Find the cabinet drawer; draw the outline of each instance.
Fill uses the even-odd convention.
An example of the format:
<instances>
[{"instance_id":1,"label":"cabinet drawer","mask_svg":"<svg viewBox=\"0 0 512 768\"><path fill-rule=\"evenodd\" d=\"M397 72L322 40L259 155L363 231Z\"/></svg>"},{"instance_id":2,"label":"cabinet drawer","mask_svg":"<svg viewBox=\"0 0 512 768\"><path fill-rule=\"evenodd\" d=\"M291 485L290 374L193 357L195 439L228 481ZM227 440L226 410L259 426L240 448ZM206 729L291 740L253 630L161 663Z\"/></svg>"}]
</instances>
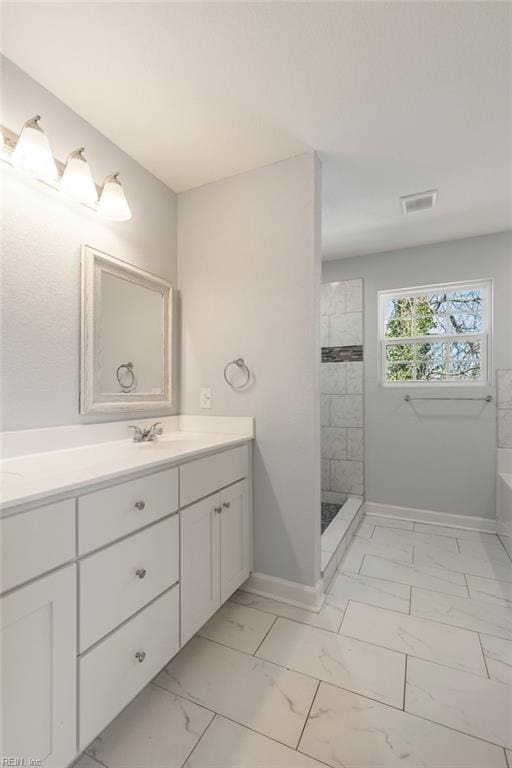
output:
<instances>
[{"instance_id":1,"label":"cabinet drawer","mask_svg":"<svg viewBox=\"0 0 512 768\"><path fill-rule=\"evenodd\" d=\"M83 750L161 669L179 649L179 589L176 585L93 649L79 659L79 749ZM145 655L142 662L136 657L137 653Z\"/></svg>"},{"instance_id":2,"label":"cabinet drawer","mask_svg":"<svg viewBox=\"0 0 512 768\"><path fill-rule=\"evenodd\" d=\"M80 583L80 651L84 650L114 628L179 579L179 525L178 514L160 522L82 560L79 565Z\"/></svg>"},{"instance_id":3,"label":"cabinet drawer","mask_svg":"<svg viewBox=\"0 0 512 768\"><path fill-rule=\"evenodd\" d=\"M248 447L246 445L219 453L184 464L180 468L180 506L186 505L240 479L247 477L248 473Z\"/></svg>"},{"instance_id":4,"label":"cabinet drawer","mask_svg":"<svg viewBox=\"0 0 512 768\"><path fill-rule=\"evenodd\" d=\"M79 555L83 554L124 536L173 512L178 509L178 468L173 468L88 494L79 498L78 534Z\"/></svg>"},{"instance_id":5,"label":"cabinet drawer","mask_svg":"<svg viewBox=\"0 0 512 768\"><path fill-rule=\"evenodd\" d=\"M0 592L4 592L9 589L56 567L74 558L75 554L75 502L73 498L12 516L0 520L1 570Z\"/></svg>"}]
</instances>

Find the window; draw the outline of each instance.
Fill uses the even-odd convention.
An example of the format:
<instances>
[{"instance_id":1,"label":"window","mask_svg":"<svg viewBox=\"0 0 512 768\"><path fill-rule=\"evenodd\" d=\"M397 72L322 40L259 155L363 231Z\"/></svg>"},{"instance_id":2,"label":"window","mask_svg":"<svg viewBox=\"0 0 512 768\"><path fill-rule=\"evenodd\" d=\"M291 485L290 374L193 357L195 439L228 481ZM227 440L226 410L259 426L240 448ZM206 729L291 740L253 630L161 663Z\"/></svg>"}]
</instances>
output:
<instances>
[{"instance_id":1,"label":"window","mask_svg":"<svg viewBox=\"0 0 512 768\"><path fill-rule=\"evenodd\" d=\"M379 296L382 382L386 385L396 385L419 384L423 385L456 384L484 384L488 381L490 338L491 298L491 281L482 281L453 285L429 286L406 290L381 292Z\"/></svg>"}]
</instances>

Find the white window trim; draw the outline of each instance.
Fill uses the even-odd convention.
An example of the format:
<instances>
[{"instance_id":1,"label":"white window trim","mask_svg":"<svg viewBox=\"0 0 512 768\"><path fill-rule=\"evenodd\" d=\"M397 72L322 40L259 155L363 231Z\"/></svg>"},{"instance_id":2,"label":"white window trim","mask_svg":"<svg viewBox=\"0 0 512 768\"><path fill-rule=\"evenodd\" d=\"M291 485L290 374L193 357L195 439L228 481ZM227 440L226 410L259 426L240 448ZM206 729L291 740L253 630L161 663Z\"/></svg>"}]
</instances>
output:
<instances>
[{"instance_id":1,"label":"white window trim","mask_svg":"<svg viewBox=\"0 0 512 768\"><path fill-rule=\"evenodd\" d=\"M490 277L481 279L455 283L432 284L405 289L378 291L379 382L381 387L397 388L484 387L492 384L492 342L493 320L493 281ZM386 301L391 297L396 298L421 296L442 291L452 292L458 290L462 291L477 287L482 289L484 297L483 325L482 332L477 334L456 334L450 335L391 338L385 336L385 311ZM475 381L459 381L455 380L401 381L394 382L386 380L386 346L390 343L412 343L425 340L445 342L465 338L471 339L478 338L481 342L481 362L482 378Z\"/></svg>"}]
</instances>

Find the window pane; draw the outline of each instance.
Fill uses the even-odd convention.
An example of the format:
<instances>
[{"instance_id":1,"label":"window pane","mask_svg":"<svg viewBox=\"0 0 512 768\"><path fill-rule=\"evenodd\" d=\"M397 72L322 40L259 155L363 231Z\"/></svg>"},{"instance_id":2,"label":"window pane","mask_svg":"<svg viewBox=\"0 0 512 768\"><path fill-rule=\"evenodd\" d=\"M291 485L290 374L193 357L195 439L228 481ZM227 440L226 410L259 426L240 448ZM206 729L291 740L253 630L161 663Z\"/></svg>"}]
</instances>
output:
<instances>
[{"instance_id":1,"label":"window pane","mask_svg":"<svg viewBox=\"0 0 512 768\"><path fill-rule=\"evenodd\" d=\"M450 334L481 333L483 320L482 316L477 314L469 314L460 310L457 305L451 304L450 308L448 329Z\"/></svg>"},{"instance_id":2,"label":"window pane","mask_svg":"<svg viewBox=\"0 0 512 768\"><path fill-rule=\"evenodd\" d=\"M481 347L480 342L467 342L458 341L449 344L449 366L448 370L450 378L465 380L476 380L480 378L481 372Z\"/></svg>"},{"instance_id":3,"label":"window pane","mask_svg":"<svg viewBox=\"0 0 512 768\"><path fill-rule=\"evenodd\" d=\"M392 362L387 364L387 381L409 381L413 380L413 367L412 363L402 362Z\"/></svg>"},{"instance_id":4,"label":"window pane","mask_svg":"<svg viewBox=\"0 0 512 768\"><path fill-rule=\"evenodd\" d=\"M474 314L481 314L483 310L483 297L481 289L478 288L465 291L457 291L449 293L448 296L449 301L452 308L457 307L459 311L465 311Z\"/></svg>"},{"instance_id":5,"label":"window pane","mask_svg":"<svg viewBox=\"0 0 512 768\"><path fill-rule=\"evenodd\" d=\"M442 335L446 335L446 302L444 296L433 295L433 296L416 297L415 302L415 321L413 334L417 336Z\"/></svg>"},{"instance_id":6,"label":"window pane","mask_svg":"<svg viewBox=\"0 0 512 768\"><path fill-rule=\"evenodd\" d=\"M446 375L444 362L435 363L427 362L419 362L417 365L417 380L421 381L426 380L442 380L446 378Z\"/></svg>"},{"instance_id":7,"label":"window pane","mask_svg":"<svg viewBox=\"0 0 512 768\"><path fill-rule=\"evenodd\" d=\"M412 313L414 301L413 298L395 298L386 300L385 311L385 335L392 338L403 337L408 337L412 335Z\"/></svg>"},{"instance_id":8,"label":"window pane","mask_svg":"<svg viewBox=\"0 0 512 768\"><path fill-rule=\"evenodd\" d=\"M420 343L416 344L416 357L418 361L437 363L444 363L446 348L446 344L443 342L429 342L425 343Z\"/></svg>"},{"instance_id":9,"label":"window pane","mask_svg":"<svg viewBox=\"0 0 512 768\"><path fill-rule=\"evenodd\" d=\"M413 344L390 344L386 346L386 357L387 361L393 362L400 361L408 361L413 359Z\"/></svg>"}]
</instances>

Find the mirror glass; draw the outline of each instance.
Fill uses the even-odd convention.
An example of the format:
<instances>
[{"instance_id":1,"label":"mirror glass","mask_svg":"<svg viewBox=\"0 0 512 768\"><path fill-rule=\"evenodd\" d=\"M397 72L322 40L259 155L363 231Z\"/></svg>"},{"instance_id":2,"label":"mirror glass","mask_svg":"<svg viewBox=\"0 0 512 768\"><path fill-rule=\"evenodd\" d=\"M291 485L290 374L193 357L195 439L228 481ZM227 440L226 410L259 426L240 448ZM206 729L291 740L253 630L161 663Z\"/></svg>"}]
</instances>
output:
<instances>
[{"instance_id":1,"label":"mirror glass","mask_svg":"<svg viewBox=\"0 0 512 768\"><path fill-rule=\"evenodd\" d=\"M101 351L100 384L101 393L132 393L163 394L163 366L164 300L161 293L107 272L101 272L101 323L99 339Z\"/></svg>"},{"instance_id":2,"label":"mirror glass","mask_svg":"<svg viewBox=\"0 0 512 768\"><path fill-rule=\"evenodd\" d=\"M172 287L169 282L146 271L84 245L82 252L81 380L80 397L80 412L84 414L99 412L138 411L155 408L155 403L171 404L172 316Z\"/></svg>"}]
</instances>

